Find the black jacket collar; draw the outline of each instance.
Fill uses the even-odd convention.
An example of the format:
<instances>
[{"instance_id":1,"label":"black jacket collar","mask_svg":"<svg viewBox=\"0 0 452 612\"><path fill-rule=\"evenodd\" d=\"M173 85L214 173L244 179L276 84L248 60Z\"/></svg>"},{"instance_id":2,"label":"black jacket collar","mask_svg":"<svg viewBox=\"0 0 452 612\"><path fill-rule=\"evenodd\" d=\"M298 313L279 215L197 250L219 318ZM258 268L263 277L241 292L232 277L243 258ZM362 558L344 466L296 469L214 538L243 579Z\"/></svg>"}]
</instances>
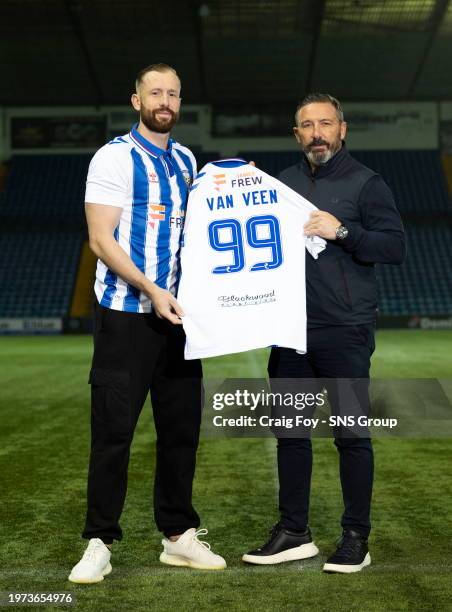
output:
<instances>
[{"instance_id":1,"label":"black jacket collar","mask_svg":"<svg viewBox=\"0 0 452 612\"><path fill-rule=\"evenodd\" d=\"M346 147L345 141L342 141L342 147L329 161L316 167L314 173L304 152L300 166L303 172L308 176L315 179L324 177L333 173L336 169L349 155L348 151Z\"/></svg>"}]
</instances>

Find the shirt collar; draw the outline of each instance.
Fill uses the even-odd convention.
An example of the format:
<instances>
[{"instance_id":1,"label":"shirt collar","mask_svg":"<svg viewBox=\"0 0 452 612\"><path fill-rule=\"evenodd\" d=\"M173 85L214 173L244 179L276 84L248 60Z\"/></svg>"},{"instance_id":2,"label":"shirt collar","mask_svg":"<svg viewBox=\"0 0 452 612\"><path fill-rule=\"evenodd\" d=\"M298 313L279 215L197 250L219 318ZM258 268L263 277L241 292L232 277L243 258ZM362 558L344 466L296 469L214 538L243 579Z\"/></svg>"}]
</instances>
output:
<instances>
[{"instance_id":1,"label":"shirt collar","mask_svg":"<svg viewBox=\"0 0 452 612\"><path fill-rule=\"evenodd\" d=\"M152 143L138 132L138 123L135 123L132 128L130 134L132 141L146 151L146 152L154 157L159 157L165 155L171 155L173 142L175 142L170 138L168 142L168 146L166 150L162 149L158 147Z\"/></svg>"}]
</instances>

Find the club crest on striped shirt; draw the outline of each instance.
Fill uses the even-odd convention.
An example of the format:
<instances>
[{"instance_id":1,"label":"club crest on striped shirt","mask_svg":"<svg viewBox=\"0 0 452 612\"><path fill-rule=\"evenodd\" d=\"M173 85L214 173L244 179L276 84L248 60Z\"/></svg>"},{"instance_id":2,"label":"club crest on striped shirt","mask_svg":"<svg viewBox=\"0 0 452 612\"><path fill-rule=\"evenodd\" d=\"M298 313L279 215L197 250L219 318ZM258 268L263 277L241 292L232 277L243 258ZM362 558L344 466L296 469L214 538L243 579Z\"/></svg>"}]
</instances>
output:
<instances>
[{"instance_id":1,"label":"club crest on striped shirt","mask_svg":"<svg viewBox=\"0 0 452 612\"><path fill-rule=\"evenodd\" d=\"M189 187L190 187L193 182L193 181L188 170L184 169L182 171L185 182L188 188Z\"/></svg>"}]
</instances>

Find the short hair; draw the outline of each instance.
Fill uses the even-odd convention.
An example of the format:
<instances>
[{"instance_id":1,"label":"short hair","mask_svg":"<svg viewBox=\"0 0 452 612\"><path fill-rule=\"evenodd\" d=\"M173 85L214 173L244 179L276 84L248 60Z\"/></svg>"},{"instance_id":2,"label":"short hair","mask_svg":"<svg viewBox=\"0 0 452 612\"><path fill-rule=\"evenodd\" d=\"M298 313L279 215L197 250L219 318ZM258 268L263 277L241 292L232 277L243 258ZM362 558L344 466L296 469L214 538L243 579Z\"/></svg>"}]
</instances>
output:
<instances>
[{"instance_id":1,"label":"short hair","mask_svg":"<svg viewBox=\"0 0 452 612\"><path fill-rule=\"evenodd\" d=\"M143 81L145 75L149 72L154 71L162 73L167 72L173 72L176 77L180 80L179 76L174 68L164 63L154 63L156 64L151 64L139 71L136 78L135 82L135 86L136 92Z\"/></svg>"},{"instance_id":2,"label":"short hair","mask_svg":"<svg viewBox=\"0 0 452 612\"><path fill-rule=\"evenodd\" d=\"M337 117L340 122L344 121L344 113L339 100L329 94L323 93L310 93L304 97L298 105L295 114L295 122L298 126L298 116L299 112L303 107L313 103L330 103L335 109Z\"/></svg>"}]
</instances>

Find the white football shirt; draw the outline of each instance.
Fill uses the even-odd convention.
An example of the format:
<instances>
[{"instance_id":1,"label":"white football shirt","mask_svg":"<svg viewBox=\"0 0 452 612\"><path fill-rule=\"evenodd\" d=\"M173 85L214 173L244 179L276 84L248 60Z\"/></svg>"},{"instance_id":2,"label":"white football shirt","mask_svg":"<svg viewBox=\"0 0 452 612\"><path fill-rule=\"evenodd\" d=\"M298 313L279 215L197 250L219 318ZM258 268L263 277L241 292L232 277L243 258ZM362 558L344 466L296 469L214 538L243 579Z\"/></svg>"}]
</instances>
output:
<instances>
[{"instance_id":1,"label":"white football shirt","mask_svg":"<svg viewBox=\"0 0 452 612\"><path fill-rule=\"evenodd\" d=\"M167 150L160 149L141 135L135 126L130 133L116 138L97 151L90 163L87 179L85 201L90 203L114 206L122 209L119 223L114 233L114 237L138 268L152 281L175 294L180 276L180 245L188 196L188 189L196 173L196 161L190 150L170 138ZM116 310L142 313L151 311L152 305L148 297L116 275L99 259L96 270L95 291L98 302L103 306Z\"/></svg>"},{"instance_id":2,"label":"white football shirt","mask_svg":"<svg viewBox=\"0 0 452 612\"><path fill-rule=\"evenodd\" d=\"M306 352L305 247L315 259L326 246L325 240L317 237L304 237L303 228L315 206L291 189L273 177L239 159L229 159L210 163L204 166L193 183L189 198L181 258L182 274L177 298L184 311L183 324L186 335L185 358L190 359L240 352L275 345Z\"/></svg>"}]
</instances>

